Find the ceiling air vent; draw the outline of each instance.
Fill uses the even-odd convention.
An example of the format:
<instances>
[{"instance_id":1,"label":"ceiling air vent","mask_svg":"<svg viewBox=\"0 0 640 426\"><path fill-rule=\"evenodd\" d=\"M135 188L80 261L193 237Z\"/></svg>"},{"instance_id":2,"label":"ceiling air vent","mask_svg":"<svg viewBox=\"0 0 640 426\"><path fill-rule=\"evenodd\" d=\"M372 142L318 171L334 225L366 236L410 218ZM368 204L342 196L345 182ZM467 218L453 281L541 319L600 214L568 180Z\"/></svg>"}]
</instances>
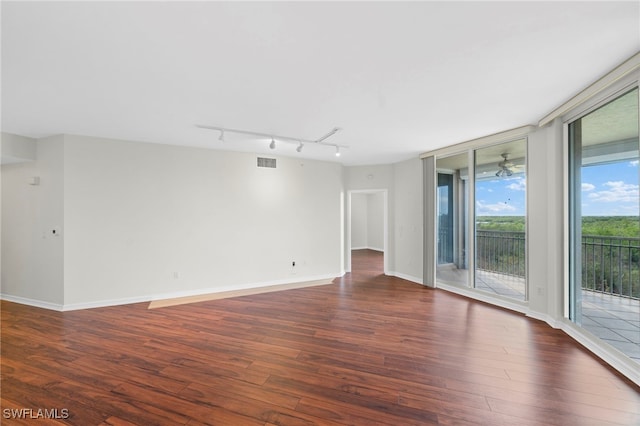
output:
<instances>
[{"instance_id":1,"label":"ceiling air vent","mask_svg":"<svg viewBox=\"0 0 640 426\"><path fill-rule=\"evenodd\" d=\"M258 167L269 168L276 168L276 159L272 158L269 158L257 157L257 165Z\"/></svg>"}]
</instances>

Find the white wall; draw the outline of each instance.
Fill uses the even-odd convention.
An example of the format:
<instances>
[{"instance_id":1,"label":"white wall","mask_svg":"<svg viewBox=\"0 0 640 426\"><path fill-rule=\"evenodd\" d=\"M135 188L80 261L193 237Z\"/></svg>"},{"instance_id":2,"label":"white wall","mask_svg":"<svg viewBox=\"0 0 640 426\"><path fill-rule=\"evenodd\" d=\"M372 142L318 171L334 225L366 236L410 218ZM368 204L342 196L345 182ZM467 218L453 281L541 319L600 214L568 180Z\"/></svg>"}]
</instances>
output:
<instances>
[{"instance_id":1,"label":"white wall","mask_svg":"<svg viewBox=\"0 0 640 426\"><path fill-rule=\"evenodd\" d=\"M32 161L36 160L37 146L37 141L34 139L2 132L0 138L0 144L1 164L20 163L18 162Z\"/></svg>"},{"instance_id":2,"label":"white wall","mask_svg":"<svg viewBox=\"0 0 640 426\"><path fill-rule=\"evenodd\" d=\"M65 305L77 305L195 293L341 275L341 224L342 166L335 163L279 158L277 169L257 168L255 154L227 152L65 135Z\"/></svg>"},{"instance_id":3,"label":"white wall","mask_svg":"<svg viewBox=\"0 0 640 426\"><path fill-rule=\"evenodd\" d=\"M379 192L367 193L356 192L351 194L351 249L370 249L380 251L384 251L384 191L377 191Z\"/></svg>"},{"instance_id":4,"label":"white wall","mask_svg":"<svg viewBox=\"0 0 640 426\"><path fill-rule=\"evenodd\" d=\"M367 203L367 220L366 224L367 228L367 248L379 251L384 251L384 192L376 192L366 195Z\"/></svg>"},{"instance_id":5,"label":"white wall","mask_svg":"<svg viewBox=\"0 0 640 426\"><path fill-rule=\"evenodd\" d=\"M257 168L255 154L227 152L66 135L37 141L37 161L2 165L2 298L57 309L72 309L332 277L341 275L343 254L343 185L342 166L336 163L280 158L276 169ZM28 185L33 176L40 176L40 186ZM54 228L60 236L51 235Z\"/></svg>"},{"instance_id":6,"label":"white wall","mask_svg":"<svg viewBox=\"0 0 640 426\"><path fill-rule=\"evenodd\" d=\"M2 253L1 290L3 298L16 301L54 308L60 308L63 303L64 272L63 267L64 229L63 149L64 145L63 137L59 136L37 141L37 161L7 164L2 165ZM35 177L40 177L40 185L31 185L29 180ZM53 229L57 230L57 236L53 235Z\"/></svg>"},{"instance_id":7,"label":"white wall","mask_svg":"<svg viewBox=\"0 0 640 426\"><path fill-rule=\"evenodd\" d=\"M528 247L528 264L529 310L532 315L552 322L562 317L561 304L550 301L549 296L558 301L562 301L562 268L563 262L562 239L563 206L562 189L562 123L555 123L554 125L534 131L529 135L527 167L528 227L527 239Z\"/></svg>"},{"instance_id":8,"label":"white wall","mask_svg":"<svg viewBox=\"0 0 640 426\"><path fill-rule=\"evenodd\" d=\"M60 227L64 235L46 243L58 243L58 255L34 261L49 265L37 271L56 270L57 278L45 285L38 279L29 277L29 284L17 279L19 260L33 257L33 247L3 254L3 261L15 264L3 275L3 294L63 305L67 309L111 304L340 275L342 264L342 199L345 190L386 190L388 197L388 251L385 255L390 274L414 279L421 276L416 247L420 247L422 235L414 230L421 225L420 197L414 194L422 182L418 159L392 165L344 168L335 163L279 158L277 170L256 168L254 154L225 152L66 135L38 142L39 169L56 164L58 181L57 195L47 201L58 206L47 210L49 216L57 211L57 219L45 220L47 228ZM382 249L384 244L381 232L383 193L364 195L363 204L377 206L376 210L366 209L366 246ZM3 166L3 178L11 170L3 205L19 206L13 200L18 192L18 182L35 173L28 164ZM4 230L10 228L9 222L19 222L18 230L40 235L45 226L41 219L19 216L13 206L3 223ZM396 265L395 252L407 253L408 260ZM13 233L4 237L2 242L17 238ZM23 170L21 179L14 170ZM402 223L393 223L397 214Z\"/></svg>"},{"instance_id":9,"label":"white wall","mask_svg":"<svg viewBox=\"0 0 640 426\"><path fill-rule=\"evenodd\" d=\"M394 275L422 284L423 270L423 207L422 198L423 192L422 163L420 159L417 158L394 164L394 196L393 200L394 210L394 238L392 246L395 254Z\"/></svg>"},{"instance_id":10,"label":"white wall","mask_svg":"<svg viewBox=\"0 0 640 426\"><path fill-rule=\"evenodd\" d=\"M368 195L365 193L353 193L351 197L351 249L363 249L368 248Z\"/></svg>"}]
</instances>

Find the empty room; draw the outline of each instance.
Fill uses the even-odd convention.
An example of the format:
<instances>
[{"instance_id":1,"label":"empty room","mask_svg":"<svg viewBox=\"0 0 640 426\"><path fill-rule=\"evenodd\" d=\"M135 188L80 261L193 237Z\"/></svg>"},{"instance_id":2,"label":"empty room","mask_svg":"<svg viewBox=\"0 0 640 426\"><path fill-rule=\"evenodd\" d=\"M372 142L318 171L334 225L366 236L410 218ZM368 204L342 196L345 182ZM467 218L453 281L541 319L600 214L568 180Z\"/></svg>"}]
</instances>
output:
<instances>
[{"instance_id":1,"label":"empty room","mask_svg":"<svg viewBox=\"0 0 640 426\"><path fill-rule=\"evenodd\" d=\"M201 1L37 2L1 1L0 423L10 425L623 425L640 424L640 3L634 1L483 2Z\"/></svg>"}]
</instances>

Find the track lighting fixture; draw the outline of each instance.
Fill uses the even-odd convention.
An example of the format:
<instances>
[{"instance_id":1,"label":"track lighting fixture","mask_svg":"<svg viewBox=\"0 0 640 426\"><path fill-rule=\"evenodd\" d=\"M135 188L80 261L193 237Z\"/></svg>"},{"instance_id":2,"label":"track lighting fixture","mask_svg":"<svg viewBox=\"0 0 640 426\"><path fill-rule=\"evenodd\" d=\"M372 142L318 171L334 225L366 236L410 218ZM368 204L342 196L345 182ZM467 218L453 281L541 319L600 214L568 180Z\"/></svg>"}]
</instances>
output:
<instances>
[{"instance_id":1,"label":"track lighting fixture","mask_svg":"<svg viewBox=\"0 0 640 426\"><path fill-rule=\"evenodd\" d=\"M327 146L332 146L336 148L336 157L340 157L340 148L348 148L348 146L335 144L326 142L327 139L341 130L341 128L336 127L318 139L313 140L273 134L257 132L247 130L227 128L218 126L200 125L196 124L196 127L206 129L219 131L220 133L218 140L225 141L225 133L229 132L271 139L269 146L270 149L276 149L275 137L280 142L290 143L298 145L295 150L299 153L302 152L305 144L313 144Z\"/></svg>"}]
</instances>

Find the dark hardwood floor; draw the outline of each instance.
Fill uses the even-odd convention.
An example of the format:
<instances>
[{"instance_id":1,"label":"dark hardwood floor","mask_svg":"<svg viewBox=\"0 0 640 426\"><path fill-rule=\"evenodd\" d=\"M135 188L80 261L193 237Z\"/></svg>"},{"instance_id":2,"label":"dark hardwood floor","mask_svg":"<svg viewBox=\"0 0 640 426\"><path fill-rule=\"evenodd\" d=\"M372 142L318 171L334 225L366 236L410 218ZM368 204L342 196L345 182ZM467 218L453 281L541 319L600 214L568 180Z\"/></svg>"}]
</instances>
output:
<instances>
[{"instance_id":1,"label":"dark hardwood floor","mask_svg":"<svg viewBox=\"0 0 640 426\"><path fill-rule=\"evenodd\" d=\"M149 310L142 304L60 313L2 301L2 424L147 425L430 425L575 425L640 424L640 390L560 331L525 316L381 274L381 254L366 250L353 252L353 272L329 285ZM42 408L65 419L47 421L9 418L22 411L34 418Z\"/></svg>"}]
</instances>

